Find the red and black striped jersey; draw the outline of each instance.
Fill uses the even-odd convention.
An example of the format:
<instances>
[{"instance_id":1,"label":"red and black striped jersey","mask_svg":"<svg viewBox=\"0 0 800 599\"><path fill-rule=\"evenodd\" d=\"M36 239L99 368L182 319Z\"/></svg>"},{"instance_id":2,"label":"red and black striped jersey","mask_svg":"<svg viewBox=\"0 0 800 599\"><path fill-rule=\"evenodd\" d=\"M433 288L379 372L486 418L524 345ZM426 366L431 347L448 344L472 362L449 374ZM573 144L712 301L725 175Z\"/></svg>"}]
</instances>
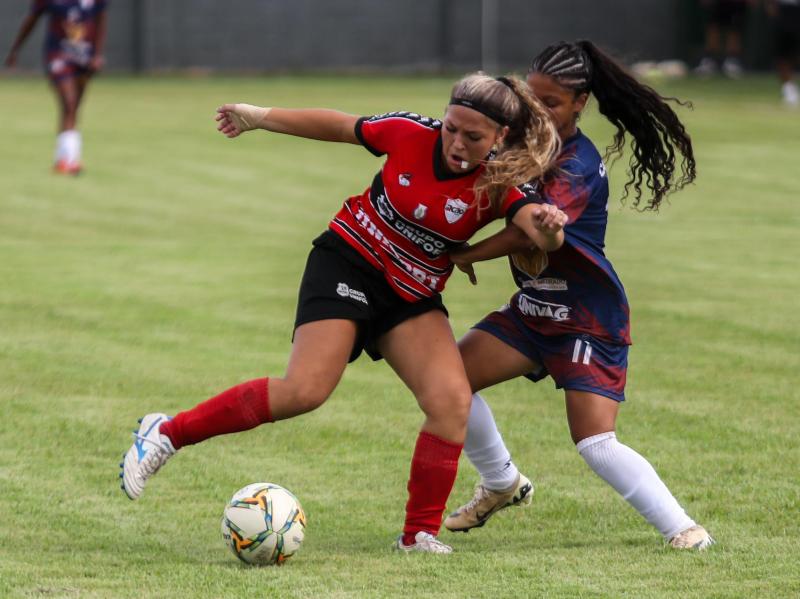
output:
<instances>
[{"instance_id":1,"label":"red and black striped jersey","mask_svg":"<svg viewBox=\"0 0 800 599\"><path fill-rule=\"evenodd\" d=\"M392 288L407 301L416 301L442 291L453 268L447 251L458 247L495 218L512 217L524 204L541 201L532 185L509 189L498 214L487 206L488 200L484 197L482 210L475 200L473 188L483 169L482 165L462 174L450 174L442 163L441 121L409 112L394 112L360 119L356 125L356 135L365 147L377 156L388 155L384 165L364 193L348 198L328 227L355 249L371 264L382 271Z\"/></svg>"}]
</instances>

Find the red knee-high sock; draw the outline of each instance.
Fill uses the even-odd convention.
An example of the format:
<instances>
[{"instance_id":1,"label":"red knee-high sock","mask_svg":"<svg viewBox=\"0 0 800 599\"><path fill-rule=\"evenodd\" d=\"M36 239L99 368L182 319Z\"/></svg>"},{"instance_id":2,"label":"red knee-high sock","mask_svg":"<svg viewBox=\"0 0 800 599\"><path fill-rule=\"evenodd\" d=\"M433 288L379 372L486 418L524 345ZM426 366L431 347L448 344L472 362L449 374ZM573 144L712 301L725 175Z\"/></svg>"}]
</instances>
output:
<instances>
[{"instance_id":1,"label":"red knee-high sock","mask_svg":"<svg viewBox=\"0 0 800 599\"><path fill-rule=\"evenodd\" d=\"M268 378L261 378L242 383L202 403L187 411L181 412L169 421L160 425L159 432L169 437L175 449L200 442L214 436L252 429L262 423L273 421L269 405Z\"/></svg>"},{"instance_id":2,"label":"red knee-high sock","mask_svg":"<svg viewBox=\"0 0 800 599\"><path fill-rule=\"evenodd\" d=\"M421 530L437 535L439 531L447 499L452 489L457 473L458 461L463 445L450 442L423 431L419 434L411 464L410 478L408 484L409 498L406 507L406 519L404 528L403 543L407 545L414 543L414 535Z\"/></svg>"}]
</instances>

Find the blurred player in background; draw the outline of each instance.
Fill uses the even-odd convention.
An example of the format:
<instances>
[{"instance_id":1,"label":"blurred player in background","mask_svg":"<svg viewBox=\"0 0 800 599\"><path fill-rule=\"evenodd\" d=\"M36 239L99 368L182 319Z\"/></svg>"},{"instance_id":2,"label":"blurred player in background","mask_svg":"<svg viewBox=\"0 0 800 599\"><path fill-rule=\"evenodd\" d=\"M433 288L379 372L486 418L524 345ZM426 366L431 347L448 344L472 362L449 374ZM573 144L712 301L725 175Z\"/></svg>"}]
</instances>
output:
<instances>
[{"instance_id":1,"label":"blurred player in background","mask_svg":"<svg viewBox=\"0 0 800 599\"><path fill-rule=\"evenodd\" d=\"M48 14L48 26L45 40L44 53L45 69L57 96L60 111L59 132L56 143L54 168L56 172L75 175L82 171L81 153L82 141L77 126L78 111L89 80L103 65L103 51L106 34L106 0L34 0L30 12L23 21L5 62L6 66L11 68L16 65L19 50L42 16Z\"/></svg>"},{"instance_id":2,"label":"blurred player in background","mask_svg":"<svg viewBox=\"0 0 800 599\"><path fill-rule=\"evenodd\" d=\"M699 64L695 69L696 74L706 76L716 74L720 67L725 76L738 79L743 73L741 58L742 54L742 40L746 21L748 6L754 5L758 0L701 0L701 5L707 9L707 19L705 31L705 53Z\"/></svg>"},{"instance_id":3,"label":"blurred player in background","mask_svg":"<svg viewBox=\"0 0 800 599\"><path fill-rule=\"evenodd\" d=\"M800 0L766 0L767 13L774 20L776 52L776 69L782 85L781 90L784 103L789 106L795 107L800 106L800 89L795 81L793 72L800 50Z\"/></svg>"},{"instance_id":4,"label":"blurred player in background","mask_svg":"<svg viewBox=\"0 0 800 599\"><path fill-rule=\"evenodd\" d=\"M471 263L511 253L511 270L519 290L505 307L488 315L460 340L459 346L474 394L464 451L482 476L472 500L445 519L446 528L459 532L482 526L492 514L507 506L530 501L533 487L512 462L488 406L477 391L523 375L535 382L549 375L565 393L568 424L578 451L589 466L626 499L673 547L703 549L714 540L686 514L646 459L616 439L615 426L619 405L624 399L629 335L629 308L624 288L604 252L609 190L604 162L594 145L576 125L591 95L595 97L599 110L617 129L608 154L621 155L626 134L632 136L630 169L624 197L633 190L633 208L657 209L666 195L695 180L695 163L691 141L678 117L658 93L634 80L619 64L588 41L551 45L534 59L527 81L533 92L550 110L564 145L556 169L542 179L541 195L569 215L563 246L551 254L529 249L530 243L510 227L468 249L452 253L452 260L475 281ZM651 193L653 198L643 201L643 192ZM676 174L676 158L681 170Z\"/></svg>"},{"instance_id":5,"label":"blurred player in background","mask_svg":"<svg viewBox=\"0 0 800 599\"><path fill-rule=\"evenodd\" d=\"M437 539L446 502L453 484L466 430L471 392L440 294L453 268L448 253L493 219L505 216L523 230L531 243L550 251L561 244L566 214L543 201L526 182L548 169L557 154L560 140L545 108L533 98L523 81L475 74L456 83L443 120L402 112L363 118L331 110L264 108L243 104L226 104L218 109L219 131L231 138L254 128L318 140L360 144L377 156L388 155L385 163L364 194L351 197L313 244L300 288L292 350L286 375L244 382L170 419L161 414L146 414L122 465L122 488L131 499L138 499L146 482L176 450L214 436L250 429L263 423L290 418L314 410L329 398L348 364L364 350L374 359L384 358L413 393L426 417L412 457L404 531L394 546L403 551L449 553L452 549Z\"/></svg>"}]
</instances>

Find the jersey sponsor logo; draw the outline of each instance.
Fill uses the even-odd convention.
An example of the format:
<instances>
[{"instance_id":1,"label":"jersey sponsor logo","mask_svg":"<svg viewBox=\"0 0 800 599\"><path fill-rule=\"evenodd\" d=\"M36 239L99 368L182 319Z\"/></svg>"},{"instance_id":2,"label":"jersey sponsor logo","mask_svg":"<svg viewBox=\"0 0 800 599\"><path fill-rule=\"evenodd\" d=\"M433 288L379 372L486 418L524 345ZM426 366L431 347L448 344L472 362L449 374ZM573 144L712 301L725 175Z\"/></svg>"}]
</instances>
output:
<instances>
[{"instance_id":1,"label":"jersey sponsor logo","mask_svg":"<svg viewBox=\"0 0 800 599\"><path fill-rule=\"evenodd\" d=\"M379 213L383 218L391 223L395 220L395 212L389 203L388 200L384 194L379 194L376 199L376 207Z\"/></svg>"},{"instance_id":2,"label":"jersey sponsor logo","mask_svg":"<svg viewBox=\"0 0 800 599\"><path fill-rule=\"evenodd\" d=\"M441 283L442 277L430 273L406 260L395 250L394 246L363 210L360 207L357 212L353 215L355 219L363 229L379 243L393 258L399 265L418 281L430 289L437 290Z\"/></svg>"},{"instance_id":3,"label":"jersey sponsor logo","mask_svg":"<svg viewBox=\"0 0 800 599\"><path fill-rule=\"evenodd\" d=\"M537 179L537 181L525 183L525 184L518 186L519 190L526 195L534 193L538 193L540 188L540 183Z\"/></svg>"},{"instance_id":4,"label":"jersey sponsor logo","mask_svg":"<svg viewBox=\"0 0 800 599\"><path fill-rule=\"evenodd\" d=\"M433 259L439 257L447 251L448 245L444 239L429 232L423 228L419 228L409 221L405 220L393 207L385 193L378 193L372 192L370 196L371 202L384 221L400 234L405 237L415 245L429 258Z\"/></svg>"},{"instance_id":5,"label":"jersey sponsor logo","mask_svg":"<svg viewBox=\"0 0 800 599\"><path fill-rule=\"evenodd\" d=\"M450 225L461 219L466 212L469 206L465 202L458 198L448 198L445 204L444 211L446 220Z\"/></svg>"},{"instance_id":6,"label":"jersey sponsor logo","mask_svg":"<svg viewBox=\"0 0 800 599\"><path fill-rule=\"evenodd\" d=\"M557 322L568 320L569 318L570 307L558 304L545 302L528 297L524 295L520 295L518 299L517 307L523 315L527 316L548 318Z\"/></svg>"},{"instance_id":7,"label":"jersey sponsor logo","mask_svg":"<svg viewBox=\"0 0 800 599\"><path fill-rule=\"evenodd\" d=\"M536 278L531 280L527 280L522 283L522 287L526 288L530 288L541 291L564 291L568 290L567 280L554 278Z\"/></svg>"},{"instance_id":8,"label":"jersey sponsor logo","mask_svg":"<svg viewBox=\"0 0 800 599\"><path fill-rule=\"evenodd\" d=\"M437 258L448 250L444 242L428 233L415 227L410 223L401 220L397 220L392 223L396 231L413 243L429 258Z\"/></svg>"},{"instance_id":9,"label":"jersey sponsor logo","mask_svg":"<svg viewBox=\"0 0 800 599\"><path fill-rule=\"evenodd\" d=\"M535 278L548 266L549 260L547 253L537 248L520 251L511 255L511 261L514 268L530 277Z\"/></svg>"},{"instance_id":10,"label":"jersey sponsor logo","mask_svg":"<svg viewBox=\"0 0 800 599\"><path fill-rule=\"evenodd\" d=\"M441 128L442 124L441 120L406 111L394 111L373 116L366 120L374 122L390 118L404 118L418 123L433 129Z\"/></svg>"},{"instance_id":11,"label":"jersey sponsor logo","mask_svg":"<svg viewBox=\"0 0 800 599\"><path fill-rule=\"evenodd\" d=\"M336 293L342 297L348 297L355 300L363 303L369 306L366 296L363 292L355 290L350 288L346 283L341 282L337 284Z\"/></svg>"},{"instance_id":12,"label":"jersey sponsor logo","mask_svg":"<svg viewBox=\"0 0 800 599\"><path fill-rule=\"evenodd\" d=\"M399 184L404 187L409 187L411 184L412 174L408 173L403 173L399 175L398 180Z\"/></svg>"},{"instance_id":13,"label":"jersey sponsor logo","mask_svg":"<svg viewBox=\"0 0 800 599\"><path fill-rule=\"evenodd\" d=\"M414 211L413 216L418 220L422 220L425 216L427 212L427 206L423 205L424 204L419 204Z\"/></svg>"}]
</instances>

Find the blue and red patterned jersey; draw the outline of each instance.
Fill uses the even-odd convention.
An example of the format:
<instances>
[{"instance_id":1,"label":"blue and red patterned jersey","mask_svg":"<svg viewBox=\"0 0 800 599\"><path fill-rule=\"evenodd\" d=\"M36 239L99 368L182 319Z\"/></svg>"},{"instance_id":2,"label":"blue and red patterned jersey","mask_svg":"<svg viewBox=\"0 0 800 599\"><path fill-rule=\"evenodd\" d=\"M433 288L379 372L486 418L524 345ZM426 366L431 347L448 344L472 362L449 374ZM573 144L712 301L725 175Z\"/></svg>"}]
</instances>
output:
<instances>
[{"instance_id":1,"label":"blue and red patterned jersey","mask_svg":"<svg viewBox=\"0 0 800 599\"><path fill-rule=\"evenodd\" d=\"M98 18L106 8L107 0L34 0L31 11L37 16L45 14L49 16L45 41L45 54L49 56L59 54L63 59L81 65L87 65L94 55L96 42Z\"/></svg>"},{"instance_id":2,"label":"blue and red patterned jersey","mask_svg":"<svg viewBox=\"0 0 800 599\"><path fill-rule=\"evenodd\" d=\"M546 201L557 206L569 216L564 243L559 250L546 254L538 251L511 256L510 261L514 279L520 289L510 301L511 308L536 332L547 335L585 333L613 343L630 344L629 306L622 283L604 253L609 191L606 169L594 144L579 131L565 142L559 160L560 171L541 182L541 193Z\"/></svg>"},{"instance_id":3,"label":"blue and red patterned jersey","mask_svg":"<svg viewBox=\"0 0 800 599\"><path fill-rule=\"evenodd\" d=\"M511 219L524 204L543 201L531 185L509 189L498 212L475 201L473 186L483 170L482 165L465 173L449 174L442 163L441 120L407 112L395 112L359 119L355 134L365 147L377 156L387 155L384 165L363 194L349 198L328 226L382 273L401 298L412 302L441 292L453 268L448 251L462 244L493 219L504 216Z\"/></svg>"}]
</instances>

